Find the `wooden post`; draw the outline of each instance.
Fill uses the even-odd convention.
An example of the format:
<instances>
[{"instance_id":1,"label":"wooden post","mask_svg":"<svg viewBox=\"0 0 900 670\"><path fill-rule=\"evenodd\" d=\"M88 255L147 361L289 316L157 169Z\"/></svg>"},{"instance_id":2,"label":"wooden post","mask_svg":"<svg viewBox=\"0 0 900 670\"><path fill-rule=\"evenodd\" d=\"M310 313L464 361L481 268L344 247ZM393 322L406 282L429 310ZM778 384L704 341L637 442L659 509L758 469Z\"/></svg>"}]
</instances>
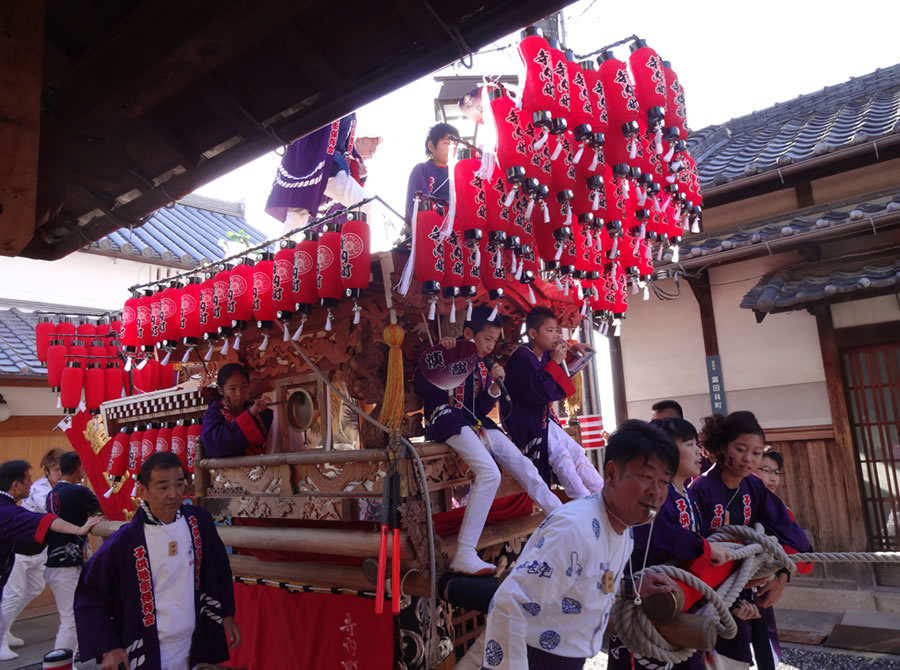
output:
<instances>
[{"instance_id":1,"label":"wooden post","mask_svg":"<svg viewBox=\"0 0 900 670\"><path fill-rule=\"evenodd\" d=\"M613 386L616 420L617 424L620 424L628 419L627 402L625 387L625 383L624 366L620 338L614 336L609 338L609 342L611 361L611 371L613 379Z\"/></svg>"},{"instance_id":2,"label":"wooden post","mask_svg":"<svg viewBox=\"0 0 900 670\"><path fill-rule=\"evenodd\" d=\"M706 356L720 355L712 299L710 282L708 272L704 271L698 278L686 277L700 309L701 326Z\"/></svg>"},{"instance_id":3,"label":"wooden post","mask_svg":"<svg viewBox=\"0 0 900 670\"><path fill-rule=\"evenodd\" d=\"M16 256L33 237L37 194L41 91L44 45L45 0L8 0L0 4L0 58L4 71L0 81L0 255Z\"/></svg>"}]
</instances>

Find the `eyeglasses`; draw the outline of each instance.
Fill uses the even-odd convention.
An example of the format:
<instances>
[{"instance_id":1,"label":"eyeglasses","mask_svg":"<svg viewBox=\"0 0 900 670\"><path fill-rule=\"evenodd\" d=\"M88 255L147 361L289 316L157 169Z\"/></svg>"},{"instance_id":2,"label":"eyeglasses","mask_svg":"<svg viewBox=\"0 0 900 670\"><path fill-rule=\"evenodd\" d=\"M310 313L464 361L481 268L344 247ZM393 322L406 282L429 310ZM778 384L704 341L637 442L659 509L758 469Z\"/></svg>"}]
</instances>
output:
<instances>
[{"instance_id":1,"label":"eyeglasses","mask_svg":"<svg viewBox=\"0 0 900 670\"><path fill-rule=\"evenodd\" d=\"M759 468L761 472L767 475L783 476L783 470L774 470L765 466Z\"/></svg>"}]
</instances>

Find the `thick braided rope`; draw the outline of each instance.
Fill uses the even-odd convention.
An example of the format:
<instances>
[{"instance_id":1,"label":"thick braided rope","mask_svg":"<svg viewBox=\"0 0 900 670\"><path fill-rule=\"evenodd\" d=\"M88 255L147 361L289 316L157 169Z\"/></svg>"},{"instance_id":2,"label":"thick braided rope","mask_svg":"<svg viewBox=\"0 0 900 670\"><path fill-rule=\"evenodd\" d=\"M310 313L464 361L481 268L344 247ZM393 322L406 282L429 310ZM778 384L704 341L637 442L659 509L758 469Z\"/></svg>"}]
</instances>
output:
<instances>
[{"instance_id":1,"label":"thick braided rope","mask_svg":"<svg viewBox=\"0 0 900 670\"><path fill-rule=\"evenodd\" d=\"M697 613L718 617L717 632L720 637L731 639L736 634L737 626L730 609L748 582L771 575L783 569L795 572L797 562L900 563L900 552L814 552L787 554L775 538L766 535L760 524L755 529L745 526L725 526L716 531L708 540L723 543L728 549L733 560L739 563L738 568L715 590L691 573L675 566L667 565L648 566L641 573L661 573L682 582L701 593L709 603ZM696 650L687 648L676 647L663 638L644 611L630 599L617 598L611 614L616 619L616 632L627 648L636 654L674 664L687 660Z\"/></svg>"}]
</instances>

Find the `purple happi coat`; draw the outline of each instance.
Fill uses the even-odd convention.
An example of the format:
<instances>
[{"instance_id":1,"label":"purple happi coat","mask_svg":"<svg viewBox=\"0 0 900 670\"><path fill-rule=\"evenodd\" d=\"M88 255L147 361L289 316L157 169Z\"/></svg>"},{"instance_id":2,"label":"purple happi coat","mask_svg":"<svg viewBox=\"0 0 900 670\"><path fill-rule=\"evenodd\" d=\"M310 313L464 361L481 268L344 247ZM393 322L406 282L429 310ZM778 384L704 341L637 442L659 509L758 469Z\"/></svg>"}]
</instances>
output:
<instances>
[{"instance_id":1,"label":"purple happi coat","mask_svg":"<svg viewBox=\"0 0 900 670\"><path fill-rule=\"evenodd\" d=\"M813 550L803 530L795 523L783 502L766 488L762 480L754 476L745 477L737 489L729 489L721 479L721 466L715 465L691 483L690 489L700 511L702 535L708 536L726 523L726 512L728 524L752 526L760 522L768 534L775 535L781 544L792 551L806 552ZM738 634L731 640L719 639L715 650L728 657L743 662L752 662L751 647L751 624L737 618ZM753 602L754 597L750 590L745 590L740 597Z\"/></svg>"},{"instance_id":2,"label":"purple happi coat","mask_svg":"<svg viewBox=\"0 0 900 670\"><path fill-rule=\"evenodd\" d=\"M633 527L634 548L631 557L631 565L635 572L643 568L645 552L648 566L672 563L696 569L709 562L708 544L700 533L700 517L699 510L688 488L682 496L675 486L670 484L667 498L661 507L653 524L652 533L650 523ZM609 650L608 670L658 669L666 667L666 663L653 659L636 656L615 636L611 636ZM687 660L675 666L672 670L703 670L702 652L697 652ZM694 609L706 602L702 601Z\"/></svg>"},{"instance_id":3,"label":"purple happi coat","mask_svg":"<svg viewBox=\"0 0 900 670\"><path fill-rule=\"evenodd\" d=\"M247 401L243 412L235 416L226 408L223 402L220 400L212 402L203 416L201 439L205 457L214 458L262 454L268 432L273 420L273 412L268 408L255 417L247 410L253 404Z\"/></svg>"},{"instance_id":4,"label":"purple happi coat","mask_svg":"<svg viewBox=\"0 0 900 670\"><path fill-rule=\"evenodd\" d=\"M276 175L266 206L265 211L281 221L285 221L288 209L304 209L314 216L323 202L325 189L329 178L341 171L350 171L344 153L352 152L356 120L356 115L352 113L297 140L287 147Z\"/></svg>"},{"instance_id":5,"label":"purple happi coat","mask_svg":"<svg viewBox=\"0 0 900 670\"><path fill-rule=\"evenodd\" d=\"M16 542L36 542L41 544L45 543L52 522L58 517L54 514L42 514L30 511L16 504L15 500L3 490L0 494L0 597L14 565L15 557L14 549Z\"/></svg>"},{"instance_id":6,"label":"purple happi coat","mask_svg":"<svg viewBox=\"0 0 900 670\"><path fill-rule=\"evenodd\" d=\"M406 222L411 224L415 196L417 192L432 196L449 203L450 196L449 172L448 167L439 167L431 159L415 166L412 170L409 177L405 210L405 216Z\"/></svg>"},{"instance_id":7,"label":"purple happi coat","mask_svg":"<svg viewBox=\"0 0 900 670\"><path fill-rule=\"evenodd\" d=\"M81 658L100 658L108 651L119 648L125 649L132 668L159 669L161 662L149 554L144 531L145 511L140 507L131 522L123 526L106 540L84 568L75 594L74 609ZM180 508L191 530L194 555L195 627L192 639L189 668L201 663L222 663L230 658L222 621L235 613L232 575L226 551L209 513L186 503Z\"/></svg>"},{"instance_id":8,"label":"purple happi coat","mask_svg":"<svg viewBox=\"0 0 900 670\"><path fill-rule=\"evenodd\" d=\"M493 382L483 362L479 360L474 369L461 385L448 391L437 387L426 380L420 369L416 373L413 387L424 403L424 414L427 422L426 439L441 442L454 435L458 435L465 426L474 426L479 420L485 429L500 429L487 415L494 408L497 398L488 393Z\"/></svg>"},{"instance_id":9,"label":"purple happi coat","mask_svg":"<svg viewBox=\"0 0 900 670\"><path fill-rule=\"evenodd\" d=\"M539 359L529 345L521 345L514 351L505 367L505 382L513 405L501 399L500 415L503 425L511 439L535 464L544 481L550 484L552 473L550 468L548 450L548 427L550 421L560 423L550 403L564 399L575 392L575 388L568 376L558 364L551 360L550 352L545 352Z\"/></svg>"}]
</instances>

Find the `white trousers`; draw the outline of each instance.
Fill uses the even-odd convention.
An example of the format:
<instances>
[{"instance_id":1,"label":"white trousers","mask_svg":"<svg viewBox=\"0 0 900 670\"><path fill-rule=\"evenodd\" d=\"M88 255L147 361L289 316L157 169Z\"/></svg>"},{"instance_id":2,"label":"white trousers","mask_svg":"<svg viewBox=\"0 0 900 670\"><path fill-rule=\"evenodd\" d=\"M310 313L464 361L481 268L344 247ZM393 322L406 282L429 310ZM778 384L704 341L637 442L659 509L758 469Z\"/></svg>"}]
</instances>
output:
<instances>
[{"instance_id":1,"label":"white trousers","mask_svg":"<svg viewBox=\"0 0 900 670\"><path fill-rule=\"evenodd\" d=\"M55 642L55 649L69 649L76 653L78 648L77 643L76 627L73 608L75 592L82 567L70 567L47 568L45 572L46 583L50 586L55 598L60 618L60 623Z\"/></svg>"},{"instance_id":2,"label":"white trousers","mask_svg":"<svg viewBox=\"0 0 900 670\"><path fill-rule=\"evenodd\" d=\"M550 467L570 498L576 499L590 495L601 490L603 486L603 478L587 457L585 449L574 440L563 428L553 421L549 421L548 432L548 456Z\"/></svg>"},{"instance_id":3,"label":"white trousers","mask_svg":"<svg viewBox=\"0 0 900 670\"><path fill-rule=\"evenodd\" d=\"M363 187L345 171L341 171L328 180L324 193L328 197L345 206L349 206L369 197ZM283 227L282 234L286 233L295 228L307 225L310 219L310 212L305 209L289 209ZM371 202L360 209L363 213L369 214L371 209Z\"/></svg>"},{"instance_id":4,"label":"white trousers","mask_svg":"<svg viewBox=\"0 0 900 670\"><path fill-rule=\"evenodd\" d=\"M447 439L447 443L453 448L472 470L475 476L458 536L458 545L476 547L500 482L500 474L497 464L509 472L535 502L548 514L562 506L560 500L551 492L533 464L509 439L503 432L495 429L486 430L487 438L484 442L470 427L464 426L460 433Z\"/></svg>"},{"instance_id":5,"label":"white trousers","mask_svg":"<svg viewBox=\"0 0 900 670\"><path fill-rule=\"evenodd\" d=\"M14 565L8 581L3 590L2 599L0 606L0 642L7 635L12 624L30 602L42 593L46 585L44 573L47 554L46 549L40 553L32 556L16 555Z\"/></svg>"}]
</instances>

